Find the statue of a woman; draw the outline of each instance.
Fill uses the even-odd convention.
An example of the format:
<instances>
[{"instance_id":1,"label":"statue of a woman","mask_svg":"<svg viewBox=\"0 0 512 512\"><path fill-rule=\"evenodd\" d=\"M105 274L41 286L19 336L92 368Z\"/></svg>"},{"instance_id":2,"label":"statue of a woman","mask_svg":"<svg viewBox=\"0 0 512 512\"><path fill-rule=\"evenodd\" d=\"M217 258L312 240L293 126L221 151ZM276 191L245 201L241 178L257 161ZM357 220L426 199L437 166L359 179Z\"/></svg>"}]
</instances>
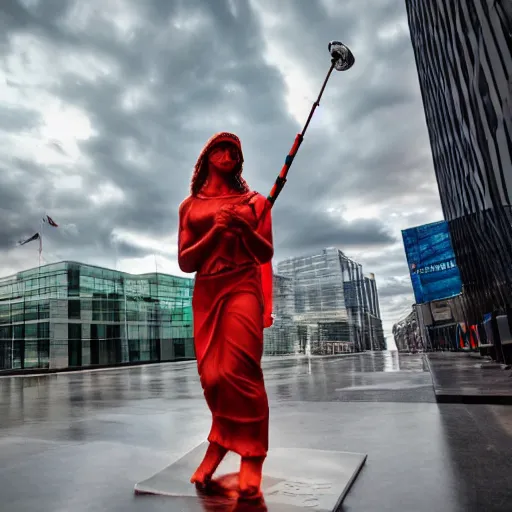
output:
<instances>
[{"instance_id":1,"label":"statue of a woman","mask_svg":"<svg viewBox=\"0 0 512 512\"><path fill-rule=\"evenodd\" d=\"M191 194L181 203L179 211L179 266L185 273L197 272L193 295L194 341L199 375L206 400L212 415L212 425L208 438L209 446L202 462L192 476L191 482L201 487L209 485L215 471L228 451L241 455L239 479L239 495L247 499L261 497L262 466L268 451L269 408L261 365L263 350L263 330L272 324L272 267L273 248L271 214L265 197L250 190L242 176L243 156L240 140L236 135L224 132L214 135L207 143L197 161L191 185Z\"/></svg>"}]
</instances>

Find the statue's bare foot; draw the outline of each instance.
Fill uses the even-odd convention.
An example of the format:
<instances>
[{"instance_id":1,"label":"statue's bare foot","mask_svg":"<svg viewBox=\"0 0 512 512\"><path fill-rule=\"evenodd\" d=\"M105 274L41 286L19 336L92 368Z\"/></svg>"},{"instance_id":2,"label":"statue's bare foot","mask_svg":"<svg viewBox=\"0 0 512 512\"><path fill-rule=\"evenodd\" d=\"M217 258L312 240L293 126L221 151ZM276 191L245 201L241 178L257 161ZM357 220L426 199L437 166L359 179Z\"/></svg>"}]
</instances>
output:
<instances>
[{"instance_id":1,"label":"statue's bare foot","mask_svg":"<svg viewBox=\"0 0 512 512\"><path fill-rule=\"evenodd\" d=\"M213 442L211 442L201 463L192 476L190 481L197 486L203 487L209 484L215 471L227 453L227 450L218 444Z\"/></svg>"},{"instance_id":2,"label":"statue's bare foot","mask_svg":"<svg viewBox=\"0 0 512 512\"><path fill-rule=\"evenodd\" d=\"M208 490L213 494L219 496L223 496L232 499L237 499L239 495L239 473L230 473L214 478L208 486Z\"/></svg>"},{"instance_id":3,"label":"statue's bare foot","mask_svg":"<svg viewBox=\"0 0 512 512\"><path fill-rule=\"evenodd\" d=\"M240 489L240 499L245 500L258 500L262 498L261 484L262 480L262 472L264 457L243 457L241 461L239 491Z\"/></svg>"}]
</instances>

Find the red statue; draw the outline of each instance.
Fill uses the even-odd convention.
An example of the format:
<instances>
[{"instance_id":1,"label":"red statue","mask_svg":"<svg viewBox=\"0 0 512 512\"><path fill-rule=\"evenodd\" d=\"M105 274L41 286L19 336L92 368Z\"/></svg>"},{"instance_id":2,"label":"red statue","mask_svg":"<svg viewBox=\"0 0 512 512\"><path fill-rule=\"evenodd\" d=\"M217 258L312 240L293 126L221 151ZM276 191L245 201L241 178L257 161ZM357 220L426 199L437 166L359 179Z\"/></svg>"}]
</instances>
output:
<instances>
[{"instance_id":1,"label":"red statue","mask_svg":"<svg viewBox=\"0 0 512 512\"><path fill-rule=\"evenodd\" d=\"M204 395L212 415L212 426L208 437L209 445L204 458L190 480L199 487L204 487L211 483L215 471L228 451L241 455L238 492L241 498L261 498L262 467L268 451L269 408L261 365L263 350L263 329L272 325L272 268L273 246L271 212L265 197L250 190L242 176L243 156L240 140L236 135L224 132L214 135L206 144L197 161L191 185L191 195L182 202L179 211L179 266L186 273L196 272L193 300L195 354Z\"/></svg>"}]
</instances>

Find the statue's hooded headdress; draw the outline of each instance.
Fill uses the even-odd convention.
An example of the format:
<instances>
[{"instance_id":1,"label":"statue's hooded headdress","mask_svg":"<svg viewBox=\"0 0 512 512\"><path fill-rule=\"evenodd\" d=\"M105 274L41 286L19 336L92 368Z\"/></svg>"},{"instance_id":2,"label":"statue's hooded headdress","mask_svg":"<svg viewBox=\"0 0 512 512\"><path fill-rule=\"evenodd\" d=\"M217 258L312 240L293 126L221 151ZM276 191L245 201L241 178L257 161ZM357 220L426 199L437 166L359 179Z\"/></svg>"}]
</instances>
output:
<instances>
[{"instance_id":1,"label":"statue's hooded headdress","mask_svg":"<svg viewBox=\"0 0 512 512\"><path fill-rule=\"evenodd\" d=\"M244 160L241 142L239 138L235 134L227 132L219 132L212 136L206 143L197 159L191 185L191 194L195 195L200 191L206 180L206 173L207 169L206 160L213 147L222 143L231 143L239 150L239 160L233 175L233 185L242 192L250 190L242 176L243 164Z\"/></svg>"}]
</instances>

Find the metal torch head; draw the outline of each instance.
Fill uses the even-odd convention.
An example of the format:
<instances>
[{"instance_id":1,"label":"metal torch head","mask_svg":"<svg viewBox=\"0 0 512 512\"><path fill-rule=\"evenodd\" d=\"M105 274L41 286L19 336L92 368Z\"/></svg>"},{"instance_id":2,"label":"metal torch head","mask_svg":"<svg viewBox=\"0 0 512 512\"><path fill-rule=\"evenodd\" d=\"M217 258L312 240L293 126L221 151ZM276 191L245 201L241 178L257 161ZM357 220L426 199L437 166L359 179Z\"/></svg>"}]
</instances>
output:
<instances>
[{"instance_id":1,"label":"metal torch head","mask_svg":"<svg viewBox=\"0 0 512 512\"><path fill-rule=\"evenodd\" d=\"M342 43L338 41L331 41L328 46L329 51L331 55L334 66L337 71L343 71L347 70L353 66L355 59L352 53L349 48Z\"/></svg>"}]
</instances>

